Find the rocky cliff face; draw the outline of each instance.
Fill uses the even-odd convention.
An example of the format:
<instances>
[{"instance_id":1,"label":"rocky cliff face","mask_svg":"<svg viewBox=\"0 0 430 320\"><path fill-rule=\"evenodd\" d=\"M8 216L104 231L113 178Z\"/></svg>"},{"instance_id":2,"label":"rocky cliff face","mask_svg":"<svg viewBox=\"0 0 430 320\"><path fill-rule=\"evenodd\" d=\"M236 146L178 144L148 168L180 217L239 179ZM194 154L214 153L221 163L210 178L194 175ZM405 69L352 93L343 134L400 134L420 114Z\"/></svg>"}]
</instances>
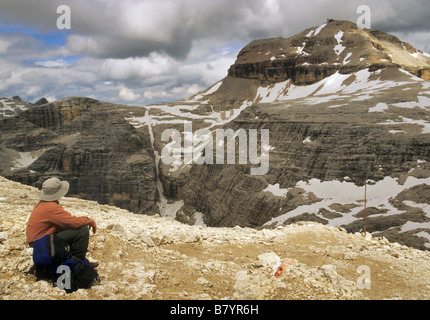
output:
<instances>
[{"instance_id":1,"label":"rocky cliff face","mask_svg":"<svg viewBox=\"0 0 430 320\"><path fill-rule=\"evenodd\" d=\"M309 85L336 73L347 74L369 68L374 71L383 68L393 66L401 67L424 79L428 80L430 58L406 43L393 36L377 30L359 29L356 24L345 21L332 21L315 28L308 29L288 39L282 38L255 40L241 50L234 65L229 68L228 75L232 77L265 81L279 82L291 79L294 84L301 85Z\"/></svg>"},{"instance_id":2,"label":"rocky cliff face","mask_svg":"<svg viewBox=\"0 0 430 320\"><path fill-rule=\"evenodd\" d=\"M70 182L70 195L82 198L95 200L128 209L138 213L146 213L153 214L158 212L156 205L158 197L156 186L156 177L153 152L147 129L143 128L137 130L124 119L124 115L133 110L144 112L143 110L99 102L93 99L73 97L54 102L30 107L18 117L13 117L3 120L1 141L2 175L24 183L40 187L41 183L49 176L57 176Z\"/></svg>"},{"instance_id":3,"label":"rocky cliff face","mask_svg":"<svg viewBox=\"0 0 430 320\"><path fill-rule=\"evenodd\" d=\"M205 224L213 226L232 226L267 227L287 224L301 220L312 220L325 224L342 226L351 231L361 231L365 229L393 240L423 249L429 249L430 218L428 198L429 168L429 124L430 87L418 70L429 68L428 56L390 35L374 30L361 30L349 22L335 21L305 31L289 39L266 39L254 41L242 50L227 77L206 91L164 109L166 116L173 108L192 109L194 114L182 112L181 116L190 121L212 118L214 111L225 114L228 121L213 122L209 127L214 137L216 128L237 130L268 129L270 135L270 171L261 177L250 174L250 165L211 164L184 166L165 172L164 187L173 199L183 199L184 205L177 215L183 221L195 222L195 216L203 214Z\"/></svg>"},{"instance_id":4,"label":"rocky cliff face","mask_svg":"<svg viewBox=\"0 0 430 320\"><path fill-rule=\"evenodd\" d=\"M0 98L0 122L4 119L14 117L24 111L27 110L32 107L32 104L21 100L18 96L14 96L16 97L6 98Z\"/></svg>"}]
</instances>

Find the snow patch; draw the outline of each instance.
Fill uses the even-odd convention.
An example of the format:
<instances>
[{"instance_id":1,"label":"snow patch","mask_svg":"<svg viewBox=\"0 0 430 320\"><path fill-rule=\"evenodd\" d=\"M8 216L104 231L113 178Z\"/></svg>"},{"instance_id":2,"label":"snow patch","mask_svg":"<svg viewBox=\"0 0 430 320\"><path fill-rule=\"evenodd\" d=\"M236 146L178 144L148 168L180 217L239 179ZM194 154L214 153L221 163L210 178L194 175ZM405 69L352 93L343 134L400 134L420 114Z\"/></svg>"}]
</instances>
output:
<instances>
[{"instance_id":1,"label":"snow patch","mask_svg":"<svg viewBox=\"0 0 430 320\"><path fill-rule=\"evenodd\" d=\"M317 82L310 85L298 86L294 84L289 80L282 82L258 88L254 102L267 103L278 102L304 98L306 103L314 104L328 102L340 98L344 95L351 94L351 101L360 101L370 99L383 90L403 85L409 84L409 82L387 81L383 81L378 79L370 80L371 75L378 74L378 71L370 72L367 68L351 74L341 74L338 72ZM425 106L429 105L430 98L423 96L419 96L419 105ZM375 112L384 106L380 105L374 109L372 107L370 112ZM354 80L348 85L342 84L348 79Z\"/></svg>"},{"instance_id":2,"label":"snow patch","mask_svg":"<svg viewBox=\"0 0 430 320\"><path fill-rule=\"evenodd\" d=\"M221 81L212 86L209 90L202 94L204 96L212 94L218 91L218 89L219 89L223 82Z\"/></svg>"},{"instance_id":3,"label":"snow patch","mask_svg":"<svg viewBox=\"0 0 430 320\"><path fill-rule=\"evenodd\" d=\"M417 120L408 118L401 116L399 117L403 120L402 121L398 121L388 120L385 122L379 123L377 124L384 125L392 125L407 124L411 124L418 125L422 127L422 129L421 133L423 134L430 133L430 122L428 122L424 120Z\"/></svg>"},{"instance_id":4,"label":"snow patch","mask_svg":"<svg viewBox=\"0 0 430 320\"><path fill-rule=\"evenodd\" d=\"M383 112L388 109L388 105L385 103L378 103L376 106L369 109L368 112Z\"/></svg>"},{"instance_id":5,"label":"snow patch","mask_svg":"<svg viewBox=\"0 0 430 320\"><path fill-rule=\"evenodd\" d=\"M45 151L45 149L42 150L29 152L17 152L17 154L14 160L13 159L14 164L11 170L17 170L15 169L25 168L29 166L37 160Z\"/></svg>"},{"instance_id":6,"label":"snow patch","mask_svg":"<svg viewBox=\"0 0 430 320\"><path fill-rule=\"evenodd\" d=\"M149 112L142 117L130 117L124 118L136 128L139 128L150 123L153 125L166 124L175 124L184 123L184 120L202 120L210 124L210 127L217 125L228 123L238 116L244 109L253 103L249 101L244 101L242 105L238 108L220 112L213 112L209 114L204 114L202 115L190 112L198 108L203 103L186 105L153 105L148 108ZM158 110L164 113L166 115L154 115L150 114L151 110ZM211 90L215 90L214 86Z\"/></svg>"},{"instance_id":7,"label":"snow patch","mask_svg":"<svg viewBox=\"0 0 430 320\"><path fill-rule=\"evenodd\" d=\"M240 113L248 107L252 105L252 101L245 100L239 108L232 109L228 111L228 115L227 117L226 112L214 112L210 115L205 117L206 116L199 116L200 119L205 118L204 121L211 124L209 128L209 129L217 125L222 125L232 121L240 115Z\"/></svg>"},{"instance_id":8,"label":"snow patch","mask_svg":"<svg viewBox=\"0 0 430 320\"><path fill-rule=\"evenodd\" d=\"M421 231L421 232L414 234L417 236L425 238L425 239L430 240L430 235L429 233L425 231ZM427 241L424 245L425 247L430 248L430 243L428 242Z\"/></svg>"},{"instance_id":9,"label":"snow patch","mask_svg":"<svg viewBox=\"0 0 430 320\"><path fill-rule=\"evenodd\" d=\"M265 225L271 225L274 223L281 225L288 219L306 213L310 213L319 216L319 210L323 208L330 211L334 211L330 206L334 204L347 205L354 205L355 207L351 209L349 213L337 212L341 217L328 220L330 226L339 226L348 224L358 219L353 216L363 210L364 186L357 186L352 182L335 180L331 181L322 181L318 179L312 179L307 182L303 181L299 181L295 187L305 190L305 192L314 194L320 201L310 204L299 206L295 209L287 212L266 222ZM408 177L402 186L395 178L389 177L383 179L373 184L367 184L367 207L373 207L383 209L388 209L388 213L384 213L385 216L399 214L403 212L399 210L390 204L389 199L395 197L403 191L417 185L424 184L430 184L430 178L419 179L414 177ZM425 210L429 210L427 205Z\"/></svg>"},{"instance_id":10,"label":"snow patch","mask_svg":"<svg viewBox=\"0 0 430 320\"><path fill-rule=\"evenodd\" d=\"M183 200L179 200L172 203L162 202L159 203L160 215L162 217L170 217L174 220L178 211L178 210L182 208L184 204L184 202Z\"/></svg>"},{"instance_id":11,"label":"snow patch","mask_svg":"<svg viewBox=\"0 0 430 320\"><path fill-rule=\"evenodd\" d=\"M306 33L306 37L308 37L308 38L312 36L315 30L311 30L307 35Z\"/></svg>"},{"instance_id":12,"label":"snow patch","mask_svg":"<svg viewBox=\"0 0 430 320\"><path fill-rule=\"evenodd\" d=\"M206 91L194 96L194 97L191 98L186 100L188 102L199 102L205 104L207 104L207 102L201 102L200 100L204 98L206 96L214 93L218 91L218 90L222 84L222 81L219 81L219 82L215 84Z\"/></svg>"},{"instance_id":13,"label":"snow patch","mask_svg":"<svg viewBox=\"0 0 430 320\"><path fill-rule=\"evenodd\" d=\"M304 52L304 49L306 45L306 42L303 42L301 47L298 47L296 52L297 52L298 55L309 55L308 53Z\"/></svg>"},{"instance_id":14,"label":"snow patch","mask_svg":"<svg viewBox=\"0 0 430 320\"><path fill-rule=\"evenodd\" d=\"M200 212L198 212L196 211L193 215L193 219L195 219L195 221L194 225L203 227L207 227L207 226L204 222L204 218L203 220L204 214Z\"/></svg>"},{"instance_id":15,"label":"snow patch","mask_svg":"<svg viewBox=\"0 0 430 320\"><path fill-rule=\"evenodd\" d=\"M270 103L278 100L286 93L285 91L288 87L290 80L286 80L286 81L267 86L268 87L259 87L257 90L255 102L257 100L261 103Z\"/></svg>"},{"instance_id":16,"label":"snow patch","mask_svg":"<svg viewBox=\"0 0 430 320\"><path fill-rule=\"evenodd\" d=\"M335 53L339 56L344 50L346 48L342 45L341 45L343 34L344 34L343 31L340 31L334 36L338 43L334 48Z\"/></svg>"},{"instance_id":17,"label":"snow patch","mask_svg":"<svg viewBox=\"0 0 430 320\"><path fill-rule=\"evenodd\" d=\"M424 80L420 78L409 72L408 71L401 68L398 68L399 71L409 76L413 81L417 81L424 82Z\"/></svg>"},{"instance_id":18,"label":"snow patch","mask_svg":"<svg viewBox=\"0 0 430 320\"><path fill-rule=\"evenodd\" d=\"M17 111L24 111L28 109L25 105L20 104L16 104L13 100L12 102L9 98L0 98L0 115L2 115L6 118L15 117L17 113Z\"/></svg>"},{"instance_id":19,"label":"snow patch","mask_svg":"<svg viewBox=\"0 0 430 320\"><path fill-rule=\"evenodd\" d=\"M350 53L348 53L344 59L343 64L348 64L350 61L351 60L347 61L352 55L351 51Z\"/></svg>"},{"instance_id":20,"label":"snow patch","mask_svg":"<svg viewBox=\"0 0 430 320\"><path fill-rule=\"evenodd\" d=\"M269 192L276 196L281 197L285 197L289 189L284 189L280 188L280 186L278 182L277 184L271 185L273 184L269 184L264 190L261 191L265 192Z\"/></svg>"},{"instance_id":21,"label":"snow patch","mask_svg":"<svg viewBox=\"0 0 430 320\"><path fill-rule=\"evenodd\" d=\"M323 87L318 90L318 95L331 94L337 93L343 90L346 86L341 84L347 79L351 76L348 74L341 74L337 71L336 73L322 80Z\"/></svg>"},{"instance_id":22,"label":"snow patch","mask_svg":"<svg viewBox=\"0 0 430 320\"><path fill-rule=\"evenodd\" d=\"M418 101L413 101L397 103L396 103L392 105L398 107L403 108L413 108L418 107L424 109L429 109L430 107L430 98L425 96L419 96L417 97Z\"/></svg>"},{"instance_id":23,"label":"snow patch","mask_svg":"<svg viewBox=\"0 0 430 320\"><path fill-rule=\"evenodd\" d=\"M320 32L327 24L328 23L325 23L321 25L316 29L314 34L313 35L313 36L317 36Z\"/></svg>"}]
</instances>

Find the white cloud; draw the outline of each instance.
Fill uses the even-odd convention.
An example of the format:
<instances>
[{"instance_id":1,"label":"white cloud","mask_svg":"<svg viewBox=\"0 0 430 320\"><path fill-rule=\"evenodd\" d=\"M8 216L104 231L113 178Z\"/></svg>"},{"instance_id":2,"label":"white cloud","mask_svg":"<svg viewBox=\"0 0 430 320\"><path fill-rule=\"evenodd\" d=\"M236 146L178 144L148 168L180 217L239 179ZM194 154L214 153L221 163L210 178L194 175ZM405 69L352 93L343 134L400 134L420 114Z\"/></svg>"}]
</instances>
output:
<instances>
[{"instance_id":1,"label":"white cloud","mask_svg":"<svg viewBox=\"0 0 430 320\"><path fill-rule=\"evenodd\" d=\"M106 59L103 63L101 70L102 75L110 79L119 80L119 79L124 80L133 77L151 77L160 75L168 72L172 72L176 62L169 56L153 52L149 57L130 58L122 59Z\"/></svg>"},{"instance_id":2,"label":"white cloud","mask_svg":"<svg viewBox=\"0 0 430 320\"><path fill-rule=\"evenodd\" d=\"M172 95L165 91L160 91L148 90L144 92L144 98L151 100L155 99L158 100L162 99L169 100L172 98Z\"/></svg>"},{"instance_id":3,"label":"white cloud","mask_svg":"<svg viewBox=\"0 0 430 320\"><path fill-rule=\"evenodd\" d=\"M140 95L139 94L135 94L133 91L125 87L124 87L120 90L119 94L119 97L124 100L127 101L134 101L140 97Z\"/></svg>"},{"instance_id":4,"label":"white cloud","mask_svg":"<svg viewBox=\"0 0 430 320\"><path fill-rule=\"evenodd\" d=\"M61 1L43 0L34 1L22 0L2 0L0 14L0 26L23 26L12 32L0 33L0 96L18 95L30 101L38 100L41 96L62 98L70 95L90 96L100 100L120 103L129 102L139 105L182 99L208 87L225 77L239 50L251 40L264 37L291 36L307 28L320 25L327 18L342 19L354 21L358 18L356 11L362 0L341 1L337 0L303 0L298 6L296 1L278 0L180 0L116 0ZM403 0L382 0L369 5L372 13L372 25L386 32L396 31L400 39L408 41L419 49L430 53L428 14L430 8L426 0L414 0L405 5ZM72 28L67 36L56 29L56 7L60 4L70 5L72 14ZM59 34L67 40L65 45L47 43L42 39L49 38L50 32ZM67 58L73 56L78 58L71 64ZM34 37L38 33L43 37Z\"/></svg>"},{"instance_id":5,"label":"white cloud","mask_svg":"<svg viewBox=\"0 0 430 320\"><path fill-rule=\"evenodd\" d=\"M8 48L10 44L6 39L4 39L0 38L0 54L2 53L6 53Z\"/></svg>"},{"instance_id":6,"label":"white cloud","mask_svg":"<svg viewBox=\"0 0 430 320\"><path fill-rule=\"evenodd\" d=\"M57 68L66 67L70 64L63 59L57 59L57 60L39 61L35 62L35 65L50 68Z\"/></svg>"},{"instance_id":7,"label":"white cloud","mask_svg":"<svg viewBox=\"0 0 430 320\"><path fill-rule=\"evenodd\" d=\"M48 101L49 102L53 102L57 100L58 99L54 96L47 96L45 97Z\"/></svg>"}]
</instances>

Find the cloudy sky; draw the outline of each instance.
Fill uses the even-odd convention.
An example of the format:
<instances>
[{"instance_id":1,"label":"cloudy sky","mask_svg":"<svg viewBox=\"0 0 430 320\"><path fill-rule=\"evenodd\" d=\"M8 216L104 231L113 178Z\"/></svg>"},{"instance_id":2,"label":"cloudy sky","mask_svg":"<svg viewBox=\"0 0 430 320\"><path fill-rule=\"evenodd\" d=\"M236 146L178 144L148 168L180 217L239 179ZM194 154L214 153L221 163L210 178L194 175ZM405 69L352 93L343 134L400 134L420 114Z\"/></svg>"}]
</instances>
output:
<instances>
[{"instance_id":1,"label":"cloudy sky","mask_svg":"<svg viewBox=\"0 0 430 320\"><path fill-rule=\"evenodd\" d=\"M300 0L175 0L0 0L0 97L20 96L23 100L35 102L43 96L51 101L70 96L82 96L91 97L104 101L134 105L143 105L182 99L208 87L226 76L229 66L233 64L240 49L254 39L270 37L289 37L307 28L320 25L328 18L357 21L361 14L357 14L357 8L364 4L371 8L371 27L393 34L426 52L430 52L430 0ZM63 4L70 8L70 29L58 29L57 22L64 26L64 11L57 12L57 8Z\"/></svg>"}]
</instances>

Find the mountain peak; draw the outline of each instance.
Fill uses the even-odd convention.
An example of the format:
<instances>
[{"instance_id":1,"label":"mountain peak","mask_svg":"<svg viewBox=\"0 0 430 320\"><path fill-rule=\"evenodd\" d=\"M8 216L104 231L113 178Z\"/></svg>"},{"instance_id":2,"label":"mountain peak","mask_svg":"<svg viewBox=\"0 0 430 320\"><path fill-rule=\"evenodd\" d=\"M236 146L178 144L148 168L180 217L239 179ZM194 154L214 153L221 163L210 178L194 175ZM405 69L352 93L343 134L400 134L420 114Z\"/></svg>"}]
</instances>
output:
<instances>
[{"instance_id":1,"label":"mountain peak","mask_svg":"<svg viewBox=\"0 0 430 320\"><path fill-rule=\"evenodd\" d=\"M333 20L316 27L309 28L296 35L289 38L275 38L254 40L241 50L234 65L229 68L229 75L238 78L246 78L279 82L291 79L296 84L302 85L311 84L337 72L346 74L369 68L376 70L389 67L399 67L424 79L430 79L430 57L408 43L401 41L396 37L378 30L368 29L361 29L354 23L347 21L339 21Z\"/></svg>"}]
</instances>

